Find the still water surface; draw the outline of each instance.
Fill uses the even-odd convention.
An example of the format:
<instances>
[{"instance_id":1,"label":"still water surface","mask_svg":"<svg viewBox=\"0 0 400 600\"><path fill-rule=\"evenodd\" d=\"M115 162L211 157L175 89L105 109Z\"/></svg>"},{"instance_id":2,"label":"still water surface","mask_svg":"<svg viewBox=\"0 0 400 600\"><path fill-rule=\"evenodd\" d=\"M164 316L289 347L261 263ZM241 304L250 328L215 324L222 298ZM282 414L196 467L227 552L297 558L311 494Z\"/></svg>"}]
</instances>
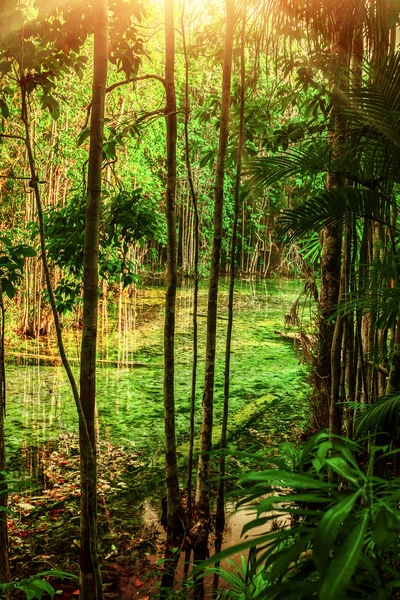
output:
<instances>
[{"instance_id":1,"label":"still water surface","mask_svg":"<svg viewBox=\"0 0 400 600\"><path fill-rule=\"evenodd\" d=\"M97 385L98 423L101 439L147 453L155 460L162 456L163 430L163 342L164 288L155 286L138 289L133 299L119 300L101 310L100 321ZM290 345L274 334L274 329L283 329L284 317L302 289L301 282L276 279L271 281L238 281L236 288L231 373L231 435L244 426L257 427L259 438L275 441L290 436L294 429L304 426L306 415L304 370ZM62 367L25 364L22 356L22 364L7 365L7 386L8 392L6 426L6 436L10 460L24 447L38 447L42 442L59 439L60 433L77 432L77 417L68 382ZM178 293L176 328L176 412L178 439L183 456L189 428L189 409L192 351L192 284L184 282ZM217 364L215 388L215 418L217 439L222 411L223 389L223 367L227 309L228 282L222 279L219 301ZM199 356L197 410L197 426L199 430L204 366L207 290L205 281L200 287L199 308ZM33 340L26 342L23 354L57 354L54 340L37 342ZM79 355L79 333L66 332L68 354L73 358Z\"/></svg>"}]
</instances>

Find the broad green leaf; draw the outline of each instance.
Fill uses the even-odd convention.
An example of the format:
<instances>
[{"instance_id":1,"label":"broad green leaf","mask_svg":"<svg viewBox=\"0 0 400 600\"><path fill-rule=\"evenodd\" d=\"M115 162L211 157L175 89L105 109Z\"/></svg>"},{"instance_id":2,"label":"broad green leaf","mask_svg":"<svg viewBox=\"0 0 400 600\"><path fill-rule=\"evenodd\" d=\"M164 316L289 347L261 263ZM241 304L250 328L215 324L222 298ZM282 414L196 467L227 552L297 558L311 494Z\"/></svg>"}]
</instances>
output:
<instances>
[{"instance_id":1,"label":"broad green leaf","mask_svg":"<svg viewBox=\"0 0 400 600\"><path fill-rule=\"evenodd\" d=\"M4 75L10 72L12 68L12 61L2 61L4 62L0 62L0 74Z\"/></svg>"},{"instance_id":2,"label":"broad green leaf","mask_svg":"<svg viewBox=\"0 0 400 600\"><path fill-rule=\"evenodd\" d=\"M400 535L400 522L396 517L396 516L384 508L382 508L378 513L375 520L373 535L374 542L379 550L382 551L388 550L389 546L396 543Z\"/></svg>"},{"instance_id":3,"label":"broad green leaf","mask_svg":"<svg viewBox=\"0 0 400 600\"><path fill-rule=\"evenodd\" d=\"M359 491L347 496L340 502L331 507L324 515L321 520L317 529L313 551L313 559L319 571L325 570L329 560L329 555L338 536L343 523L350 513L359 497L362 492Z\"/></svg>"},{"instance_id":4,"label":"broad green leaf","mask_svg":"<svg viewBox=\"0 0 400 600\"><path fill-rule=\"evenodd\" d=\"M366 510L362 519L351 531L344 541L335 551L322 585L319 595L320 600L338 600L342 597L354 574L363 546L368 523L369 514Z\"/></svg>"},{"instance_id":5,"label":"broad green leaf","mask_svg":"<svg viewBox=\"0 0 400 600\"><path fill-rule=\"evenodd\" d=\"M281 485L291 488L316 489L329 489L333 487L330 483L308 476L281 470L274 470L272 469L267 471L251 473L251 474L241 479L242 482L248 482L255 481L262 482L264 481L270 485Z\"/></svg>"},{"instance_id":6,"label":"broad green leaf","mask_svg":"<svg viewBox=\"0 0 400 600\"><path fill-rule=\"evenodd\" d=\"M290 566L298 561L300 555L305 549L313 537L312 533L301 537L290 547L285 547L278 557L276 553L273 557L272 556L271 581L282 580L287 574Z\"/></svg>"},{"instance_id":7,"label":"broad green leaf","mask_svg":"<svg viewBox=\"0 0 400 600\"><path fill-rule=\"evenodd\" d=\"M88 128L84 128L81 132L78 137L77 144L79 146L81 146L84 142L90 135L90 129Z\"/></svg>"},{"instance_id":8,"label":"broad green leaf","mask_svg":"<svg viewBox=\"0 0 400 600\"><path fill-rule=\"evenodd\" d=\"M22 245L18 247L19 252L25 257L34 257L37 255L36 251L33 247L26 245Z\"/></svg>"},{"instance_id":9,"label":"broad green leaf","mask_svg":"<svg viewBox=\"0 0 400 600\"><path fill-rule=\"evenodd\" d=\"M360 484L360 474L350 467L346 461L343 458L336 456L326 459L326 464L342 477L353 484L358 487Z\"/></svg>"},{"instance_id":10,"label":"broad green leaf","mask_svg":"<svg viewBox=\"0 0 400 600\"><path fill-rule=\"evenodd\" d=\"M0 98L0 111L3 118L6 119L9 117L9 109L7 104L4 100Z\"/></svg>"}]
</instances>

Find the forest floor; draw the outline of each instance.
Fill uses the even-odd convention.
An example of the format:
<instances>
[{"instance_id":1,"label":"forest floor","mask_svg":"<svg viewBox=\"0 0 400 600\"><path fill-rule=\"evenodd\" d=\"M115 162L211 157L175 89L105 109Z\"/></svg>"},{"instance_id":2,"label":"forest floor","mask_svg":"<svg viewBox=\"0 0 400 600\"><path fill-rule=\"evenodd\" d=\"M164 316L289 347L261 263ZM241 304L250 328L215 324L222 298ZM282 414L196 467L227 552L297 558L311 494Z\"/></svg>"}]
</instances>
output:
<instances>
[{"instance_id":1,"label":"forest floor","mask_svg":"<svg viewBox=\"0 0 400 600\"><path fill-rule=\"evenodd\" d=\"M33 477L26 480L10 480L10 508L12 512L9 519L10 551L12 578L21 580L40 572L52 569L65 571L75 575L79 575L79 529L80 507L78 437L70 434L62 438L61 443L49 442L33 452L25 451L25 465L30 462ZM148 474L144 458L140 452L128 452L126 448L100 442L98 455L99 549L106 598L125 600L148 597L148 589L155 590L163 569L165 545L165 533L160 523L161 501L159 487L148 489L148 499L137 506L133 490L137 487L144 470L147 476L143 484L160 478L160 473ZM277 441L259 431L256 423L241 432L238 447L248 449L262 446L271 447ZM51 582L59 598L68 599L79 596L78 579ZM244 514L233 515L228 522L227 544L239 543ZM250 452L247 458L231 456L229 460L230 472L234 480L251 463ZM295 427L292 419L286 425L291 427L290 438L294 441L302 436L302 430ZM281 411L276 417L285 431L284 416ZM289 438L289 432L283 438Z\"/></svg>"},{"instance_id":2,"label":"forest floor","mask_svg":"<svg viewBox=\"0 0 400 600\"><path fill-rule=\"evenodd\" d=\"M10 481L10 508L12 512L9 521L10 560L13 579L25 579L38 572L53 569L65 571L77 575L79 571L79 529L80 505L78 438L72 436L56 447L54 443L42 445L36 477L36 486L26 489L21 481ZM130 586L138 589L143 585L142 576L159 570L154 557L159 554L158 539L160 531L147 522L139 529L139 522L133 510L131 516L126 509L129 493L129 481L133 482L136 472L142 466L140 452L128 453L125 448L101 444L98 456L99 540L99 551L102 561L102 569L107 599L129 597L121 594L122 588ZM59 597L67 599L79 596L77 580L71 579L58 584L52 583ZM129 598L134 597L131 589Z\"/></svg>"}]
</instances>

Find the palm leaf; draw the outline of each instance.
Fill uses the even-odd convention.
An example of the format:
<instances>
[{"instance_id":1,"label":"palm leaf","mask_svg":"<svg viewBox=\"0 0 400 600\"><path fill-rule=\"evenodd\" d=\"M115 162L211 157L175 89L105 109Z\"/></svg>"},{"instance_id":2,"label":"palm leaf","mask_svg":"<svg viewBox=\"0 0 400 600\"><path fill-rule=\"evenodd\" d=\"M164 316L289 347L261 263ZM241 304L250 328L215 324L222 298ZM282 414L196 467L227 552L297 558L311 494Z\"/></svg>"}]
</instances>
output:
<instances>
[{"instance_id":1,"label":"palm leaf","mask_svg":"<svg viewBox=\"0 0 400 600\"><path fill-rule=\"evenodd\" d=\"M380 219L381 204L383 200L382 195L377 192L365 189L348 188L342 189L326 190L318 196L309 199L297 209L284 211L278 223L281 227L280 238L287 236L290 241L300 239L308 232L314 230L322 230L323 228L338 222L342 222L354 216L359 217L366 217L376 221Z\"/></svg>"},{"instance_id":2,"label":"palm leaf","mask_svg":"<svg viewBox=\"0 0 400 600\"><path fill-rule=\"evenodd\" d=\"M396 419L400 410L400 395L389 395L381 397L374 405L365 405L363 409L358 414L355 421L355 430L357 434L368 431L377 429L384 428L386 424Z\"/></svg>"}]
</instances>

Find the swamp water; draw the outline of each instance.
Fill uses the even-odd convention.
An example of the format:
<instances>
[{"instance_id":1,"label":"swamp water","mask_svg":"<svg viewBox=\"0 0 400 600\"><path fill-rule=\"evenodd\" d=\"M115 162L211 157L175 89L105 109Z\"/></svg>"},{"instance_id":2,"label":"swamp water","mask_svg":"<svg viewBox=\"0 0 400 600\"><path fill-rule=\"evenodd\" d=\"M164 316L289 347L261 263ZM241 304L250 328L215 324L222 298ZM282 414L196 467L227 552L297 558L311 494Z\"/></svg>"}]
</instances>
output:
<instances>
[{"instance_id":1,"label":"swamp water","mask_svg":"<svg viewBox=\"0 0 400 600\"><path fill-rule=\"evenodd\" d=\"M100 311L100 324L97 381L98 425L101 439L147 453L155 460L162 454L163 434L163 344L164 288L153 286L139 289L134 298L108 306L108 312ZM260 433L271 441L292 437L293 428L302 428L305 422L305 396L304 371L292 346L273 333L275 329L283 329L284 317L301 291L301 282L279 279L266 282L239 281L236 287L231 366L230 409L231 436L259 416L262 422ZM62 366L43 366L32 364L35 354L57 356L56 340L44 341L27 340L20 349L18 366L9 364L7 368L7 405L6 436L10 459L22 446L36 446L45 441L58 438L59 434L77 431L77 416L71 392ZM176 413L178 441L183 442L187 439L189 423L192 347L192 286L186 283L178 290L176 325ZM223 372L227 311L228 282L222 280L220 288L215 391L215 442L219 436L223 396ZM199 354L197 408L197 427L201 421L201 404L204 367L207 290L204 282L200 287L199 304ZM80 335L66 331L65 336L68 356L73 359L79 358Z\"/></svg>"},{"instance_id":2,"label":"swamp water","mask_svg":"<svg viewBox=\"0 0 400 600\"><path fill-rule=\"evenodd\" d=\"M98 422L101 458L110 473L103 481L104 489L112 487L112 469L125 465L113 496L107 498L103 531L107 548L114 548L110 541L117 531L138 533L143 527L152 524L159 529L160 497L164 494L163 451L163 346L164 287L149 286L137 290L134 298L116 300L115 304L103 305L100 316L97 386ZM235 456L235 450L247 450L273 446L280 441L297 437L306 424L308 415L307 386L304 381L305 371L291 345L273 333L275 329L283 330L284 318L303 289L299 281L277 279L270 281L238 281L236 286L231 368L229 439L232 455L227 464L228 474L243 472L250 464ZM69 466L76 455L77 416L71 392L62 366L42 366L44 356L57 357L55 339L25 340L24 345L9 347L9 357L14 351L20 364L7 364L7 401L6 434L9 470L12 475L31 477L37 487L35 493L40 495L47 484L41 463L43 456L63 446L64 455L56 454L54 459ZM189 423L192 347L192 285L185 281L178 292L176 326L176 417L178 450L182 476L184 482ZM214 423L214 444L219 440L223 398L223 369L227 315L228 282L222 279L220 285ZM201 425L201 404L204 369L207 286L205 282L200 285L199 306L199 357L196 428L198 433ZM79 357L79 333L65 329L68 355L76 361ZM243 521L242 517L228 522L227 539L230 544L238 542ZM60 481L78 479L77 471L72 475L63 475ZM71 523L78 513L70 506ZM69 536L63 525L64 539Z\"/></svg>"}]
</instances>

